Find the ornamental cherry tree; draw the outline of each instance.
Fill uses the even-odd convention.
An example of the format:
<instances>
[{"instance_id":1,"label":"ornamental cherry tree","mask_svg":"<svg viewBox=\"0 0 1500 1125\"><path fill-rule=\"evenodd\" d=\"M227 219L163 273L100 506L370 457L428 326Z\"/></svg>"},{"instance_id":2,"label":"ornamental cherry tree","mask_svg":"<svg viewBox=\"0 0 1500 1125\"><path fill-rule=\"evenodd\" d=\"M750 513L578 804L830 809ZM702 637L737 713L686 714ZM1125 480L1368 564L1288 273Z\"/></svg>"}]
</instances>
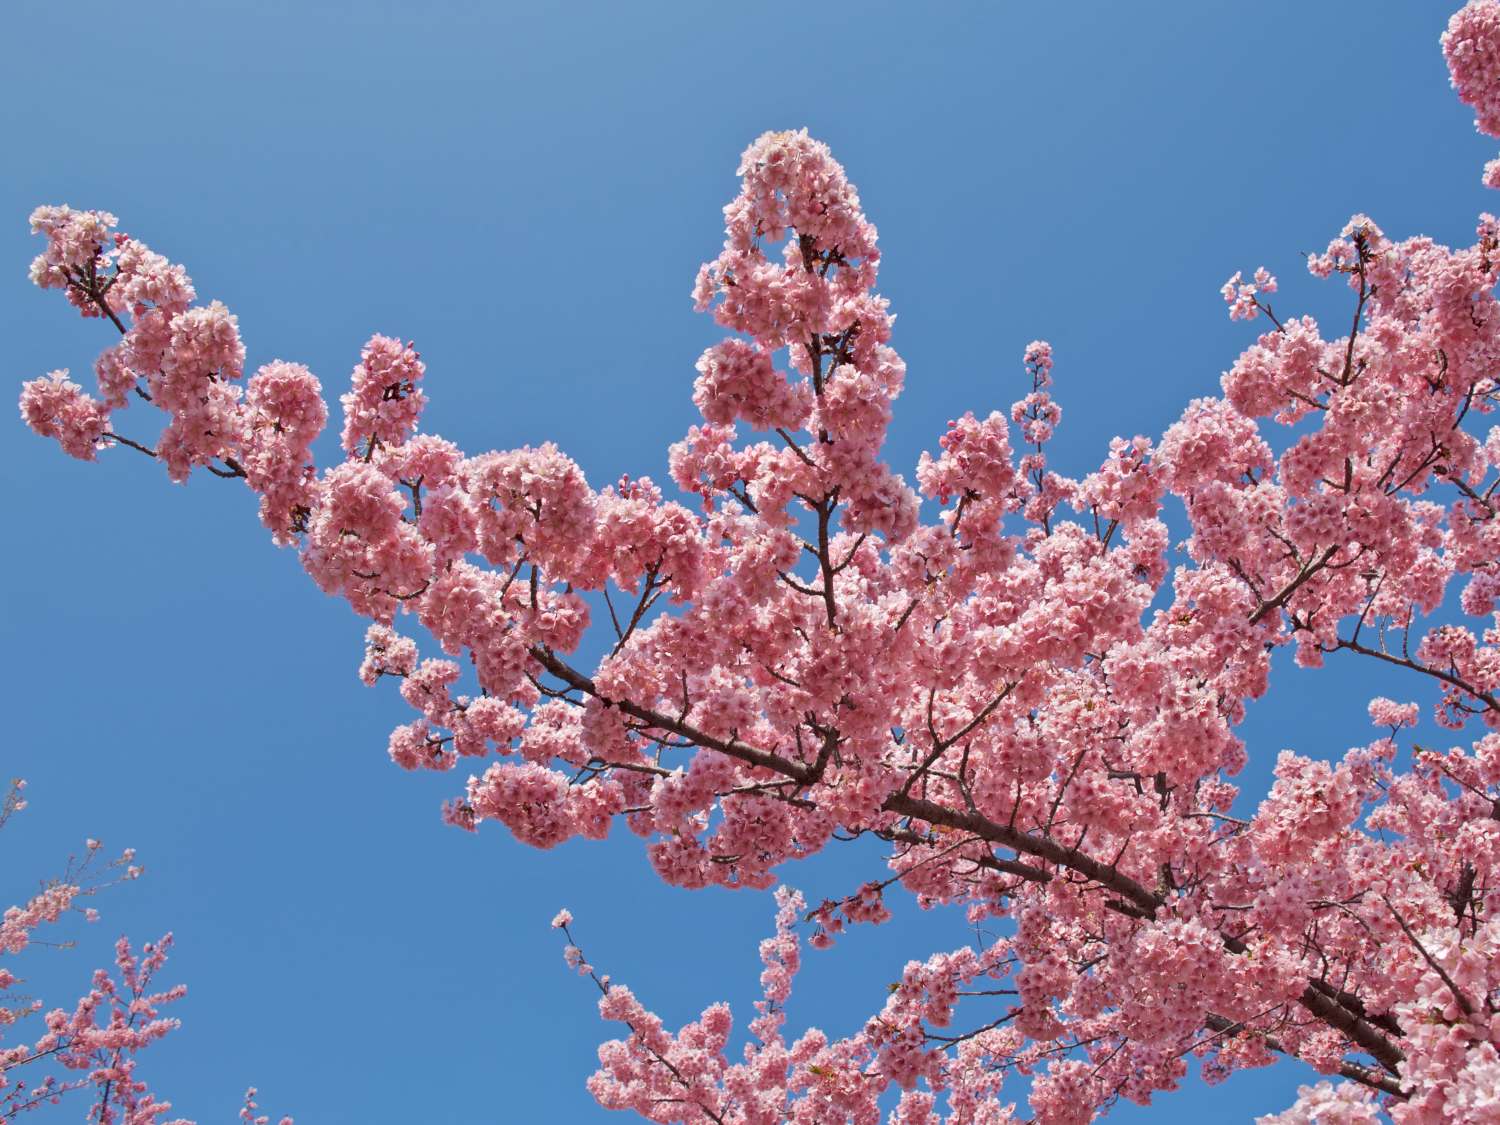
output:
<instances>
[{"instance_id":1,"label":"ornamental cherry tree","mask_svg":"<svg viewBox=\"0 0 1500 1125\"><path fill-rule=\"evenodd\" d=\"M0 911L0 1044L0 1121L10 1122L27 1113L77 1101L80 1092L90 1095L86 1119L96 1125L194 1125L186 1118L164 1119L173 1105L157 1097L138 1072L139 1053L180 1026L180 1020L162 1015L161 1009L186 995L186 986L155 987L155 981L166 962L174 938L170 933L135 950L123 935L114 944L115 973L96 968L89 988L68 1007L47 1009L43 1000L29 991L17 958L39 944L72 946L73 942L47 942L42 935L75 913L94 924L101 914L87 903L101 891L143 874L131 848L108 860L98 839L87 839L82 856L69 857L63 875L47 880L23 903ZM27 805L24 779L13 779L0 801L0 830ZM246 1091L239 1118L246 1125L269 1125L270 1117L257 1113L254 1087ZM282 1117L277 1125L294 1125L292 1117Z\"/></svg>"},{"instance_id":2,"label":"ornamental cherry tree","mask_svg":"<svg viewBox=\"0 0 1500 1125\"><path fill-rule=\"evenodd\" d=\"M159 460L175 482L200 470L250 487L272 540L295 551L312 581L370 620L361 678L394 680L415 717L391 733L389 755L401 768L473 771L442 815L468 832L494 821L537 848L624 828L668 884L769 889L799 860L852 837L883 841L890 875L815 905L782 888L748 1047L730 1057L731 1013L721 1004L673 1032L626 988L594 972L561 913L571 963L599 984L601 1016L619 1026L589 1086L600 1103L664 1123L878 1122L891 1093L899 1125L1022 1121L1066 1125L1176 1087L1193 1065L1210 1080L1293 1056L1327 1075L1269 1123L1500 1121L1500 430L1479 425L1500 394L1500 220L1481 215L1473 244L1453 249L1419 236L1398 241L1357 215L1309 267L1348 291L1349 311L1334 327L1272 311L1276 280L1263 269L1224 286L1230 315L1265 327L1225 374L1219 396L1196 399L1159 439L1116 439L1096 472L1071 480L1048 466L1059 422L1049 344L1023 349L1028 392L1008 412L956 418L907 480L882 461L881 448L906 375L876 283L881 251L855 190L827 148L801 131L764 134L744 152L722 252L699 271L692 296L730 335L699 358L692 396L703 417L669 452L671 485L633 476L599 489L553 444L472 454L421 428L426 369L412 343L372 336L343 395L342 459L319 467L311 449L329 417L319 382L303 365L275 359L249 373L234 315L103 212L43 206L31 218L46 244L31 276L119 334L96 361L97 396L57 372L25 385L20 410L29 427L86 461L123 449ZM1371 700L1374 737L1332 762L1285 752L1254 815L1234 816L1246 702L1268 694L1272 651L1289 646L1302 666L1361 660L1402 668L1454 745L1414 743L1422 702ZM783 1013L806 937L824 949L848 926L886 919L896 883L923 904L1004 922L991 942L916 957L855 1035L790 1034ZM1500 0L1472 0L1442 36L1455 87L1486 133L1500 136ZM125 417L144 402L167 415L154 439ZM1180 505L1190 536L1174 551L1163 515ZM596 667L575 657L591 628L606 638Z\"/></svg>"},{"instance_id":3,"label":"ornamental cherry tree","mask_svg":"<svg viewBox=\"0 0 1500 1125\"><path fill-rule=\"evenodd\" d=\"M101 968L93 973L92 987L67 1008L46 1009L43 1000L26 992L26 979L17 973L16 958L33 945L44 944L39 931L58 925L67 915L76 914L97 922L99 912L86 904L91 897L112 884L137 878L141 871L129 849L113 860L105 859L100 841L89 839L82 857L71 857L62 876L47 881L22 904L8 907L0 917L0 990L0 1120L11 1121L26 1113L63 1102L78 1090L92 1093L88 1119L100 1125L192 1125L184 1119L163 1120L172 1104L156 1098L137 1072L137 1053L178 1027L178 1020L161 1016L160 1009L186 994L182 986L156 990L152 981L165 963L172 941L170 934L135 951L123 936L115 943L116 976ZM0 828L26 806L24 781L16 779L0 801Z\"/></svg>"}]
</instances>

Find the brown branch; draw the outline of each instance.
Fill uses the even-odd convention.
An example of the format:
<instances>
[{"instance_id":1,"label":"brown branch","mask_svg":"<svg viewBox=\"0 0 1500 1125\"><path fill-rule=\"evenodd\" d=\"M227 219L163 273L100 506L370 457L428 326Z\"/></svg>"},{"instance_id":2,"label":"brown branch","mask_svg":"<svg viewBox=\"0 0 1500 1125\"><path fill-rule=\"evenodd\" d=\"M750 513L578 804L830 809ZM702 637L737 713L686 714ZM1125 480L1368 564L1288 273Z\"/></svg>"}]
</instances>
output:
<instances>
[{"instance_id":1,"label":"brown branch","mask_svg":"<svg viewBox=\"0 0 1500 1125\"><path fill-rule=\"evenodd\" d=\"M1303 584L1326 566L1331 558L1339 549L1338 544L1328 547L1317 560L1310 560L1290 583L1272 599L1263 603L1249 618L1249 624L1253 625L1258 623L1268 614L1281 608Z\"/></svg>"},{"instance_id":2,"label":"brown branch","mask_svg":"<svg viewBox=\"0 0 1500 1125\"><path fill-rule=\"evenodd\" d=\"M1353 639L1339 638L1336 649L1345 649L1368 656L1436 678L1455 687L1486 704L1489 709L1500 710L1500 701L1493 694L1481 691L1456 675L1431 666L1421 664L1407 657L1397 657L1383 651L1370 648Z\"/></svg>"},{"instance_id":3,"label":"brown branch","mask_svg":"<svg viewBox=\"0 0 1500 1125\"><path fill-rule=\"evenodd\" d=\"M1153 920L1167 899L1111 865L1105 864L1075 847L1007 825L998 824L975 812L962 812L909 794L897 793L887 798L881 809L923 823L964 831L978 838L1065 868L1113 892L1119 898L1105 904L1126 915ZM742 743L735 737L727 741L708 734L685 722L627 700L604 700L629 715L756 767L773 771L811 786L820 776L815 768ZM1394 1075L1406 1054L1366 1019L1337 1002L1309 983L1298 1000L1309 1012L1347 1037ZM604 699L594 683L543 646L534 644L528 652L551 673L583 692ZM1223 941L1232 952L1242 953L1248 950L1241 940L1225 935Z\"/></svg>"},{"instance_id":4,"label":"brown branch","mask_svg":"<svg viewBox=\"0 0 1500 1125\"><path fill-rule=\"evenodd\" d=\"M1395 1078L1359 1064L1345 1061L1339 1064L1338 1073L1342 1076L1365 1086L1404 1100L1406 1096ZM1242 1034L1252 1035L1271 1051L1293 1057L1299 1057L1273 1036L1254 1030L1241 1023L1229 1020L1221 1016L1210 1014L1205 1019L1205 1025L1220 1035L1236 1036ZM1194 1048L1205 1045L1200 1042Z\"/></svg>"},{"instance_id":5,"label":"brown branch","mask_svg":"<svg viewBox=\"0 0 1500 1125\"><path fill-rule=\"evenodd\" d=\"M110 431L104 431L100 437L116 442L134 449L154 459L159 456L156 451L131 439Z\"/></svg>"}]
</instances>

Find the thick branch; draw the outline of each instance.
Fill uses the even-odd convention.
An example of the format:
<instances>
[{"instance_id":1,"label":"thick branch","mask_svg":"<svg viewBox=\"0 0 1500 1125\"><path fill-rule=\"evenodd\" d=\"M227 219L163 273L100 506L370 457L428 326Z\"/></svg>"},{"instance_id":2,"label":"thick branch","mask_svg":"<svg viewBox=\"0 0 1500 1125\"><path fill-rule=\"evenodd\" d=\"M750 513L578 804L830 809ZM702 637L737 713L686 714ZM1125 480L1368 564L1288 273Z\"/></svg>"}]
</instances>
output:
<instances>
[{"instance_id":1,"label":"thick branch","mask_svg":"<svg viewBox=\"0 0 1500 1125\"><path fill-rule=\"evenodd\" d=\"M1120 901L1110 906L1128 915L1152 920L1167 900L1113 866L1102 863L1078 849L992 821L976 813L961 812L908 794L896 793L883 802L882 810L930 824L966 832L981 839L1066 868L1117 894ZM688 723L627 700L609 702L627 714L751 765L777 772L807 785L816 784L820 771L777 754L711 736ZM1310 982L1298 1000L1305 1009L1359 1046L1394 1075L1405 1054L1368 1020L1326 995ZM531 654L550 672L585 693L602 698L593 682L541 645L530 648ZM1238 939L1224 937L1226 948L1240 954L1248 948Z\"/></svg>"}]
</instances>

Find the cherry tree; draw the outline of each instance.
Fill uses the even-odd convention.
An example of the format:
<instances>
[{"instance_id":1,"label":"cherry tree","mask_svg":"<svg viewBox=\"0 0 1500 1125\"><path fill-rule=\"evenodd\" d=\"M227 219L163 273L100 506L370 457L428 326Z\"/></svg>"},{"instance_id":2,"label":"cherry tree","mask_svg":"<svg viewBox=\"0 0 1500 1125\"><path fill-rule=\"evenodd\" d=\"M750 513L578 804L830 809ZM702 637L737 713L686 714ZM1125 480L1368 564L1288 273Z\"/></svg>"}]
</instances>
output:
<instances>
[{"instance_id":1,"label":"cherry tree","mask_svg":"<svg viewBox=\"0 0 1500 1125\"><path fill-rule=\"evenodd\" d=\"M692 396L703 418L669 452L671 485L631 476L599 489L553 444L472 454L421 428L426 368L411 342L372 336L343 395L342 460L318 467L312 448L329 417L319 381L304 365L275 359L248 374L235 316L104 212L42 206L31 219L46 243L31 276L119 334L95 362L96 396L59 371L24 386L22 418L76 458L144 454L180 483L199 470L250 487L272 540L295 551L312 581L369 620L361 678L394 681L416 716L390 734L389 756L402 769L473 770L442 815L467 832L493 821L541 849L623 825L667 884L765 889L830 844L867 837L888 847L889 876L817 905L782 887L748 1046L731 1058L732 1013L720 1004L676 1032L587 962L563 911L568 961L600 987L600 1014L620 1027L588 1085L600 1104L665 1123L877 1122L893 1087L899 1125L1017 1121L1018 1092L1037 1122L1064 1125L1176 1087L1194 1064L1209 1081L1292 1056L1326 1075L1268 1123L1500 1121L1500 429L1479 426L1500 395L1500 220L1482 214L1471 246L1392 238L1360 214L1308 266L1350 296L1340 325L1274 312L1275 277L1262 268L1223 287L1230 315L1265 327L1225 373L1219 395L1196 399L1159 439L1115 439L1097 472L1072 480L1048 467L1062 412L1053 395L1054 350L1038 340L1021 357L1030 390L1006 413L956 418L907 480L882 461L881 449L906 373L877 284L877 235L841 165L807 132L765 133L743 153L722 251L698 272L693 300L731 334L700 357ZM1302 667L1357 660L1402 668L1453 746L1415 743L1422 701L1371 700L1372 737L1334 762L1283 752L1254 815L1235 815L1246 703L1268 694L1272 652L1289 647ZM893 885L1004 936L915 958L856 1034L840 1039L784 1026L803 938L825 949L849 926L886 919ZM1485 133L1500 137L1500 0L1471 0L1441 38L1456 88ZM167 414L154 439L123 415L140 401ZM576 657L591 629L606 653L591 669ZM1164 519L1171 504L1190 532L1178 550Z\"/></svg>"},{"instance_id":2,"label":"cherry tree","mask_svg":"<svg viewBox=\"0 0 1500 1125\"><path fill-rule=\"evenodd\" d=\"M173 939L170 934L135 951L124 936L115 945L116 976L101 968L93 973L92 986L70 1006L44 1011L44 1001L25 992L26 980L15 971L15 958L40 941L38 930L59 924L67 915L78 914L95 923L100 915L87 901L106 887L139 877L141 869L129 849L113 860L106 860L99 840L89 839L81 857L71 857L62 876L47 881L24 904L10 907L0 917L0 955L10 960L0 967L0 1028L14 1043L0 1042L0 1120L10 1121L25 1113L59 1103L75 1091L92 1091L89 1119L100 1125L192 1125L184 1120L162 1121L172 1104L157 1099L137 1073L137 1053L179 1026L177 1020L161 1016L160 1008L184 996L185 988L153 989L153 980L164 964ZM24 781L16 779L0 801L0 828L26 806Z\"/></svg>"},{"instance_id":3,"label":"cherry tree","mask_svg":"<svg viewBox=\"0 0 1500 1125\"><path fill-rule=\"evenodd\" d=\"M27 991L28 980L17 972L17 958L36 945L72 948L74 941L46 942L40 934L76 914L95 924L101 913L87 903L104 889L139 878L143 871L131 848L108 860L100 840L89 838L81 856L69 857L62 875L46 880L26 901L0 912L0 975L0 1121L10 1122L28 1113L75 1100L68 1095L91 1092L87 1118L94 1125L194 1125L185 1118L164 1119L173 1105L157 1097L139 1074L137 1054L179 1027L179 1020L161 1015L161 1009L186 996L185 986L154 987L174 941L171 933L136 950L122 935L114 945L115 974L96 968L89 989L68 1008L47 1009L43 1000ZM24 779L13 779L0 801L0 830L27 805ZM259 1113L253 1086L245 1093L239 1116L244 1125L269 1125L270 1117ZM292 1117L282 1117L277 1125L294 1125Z\"/></svg>"}]
</instances>

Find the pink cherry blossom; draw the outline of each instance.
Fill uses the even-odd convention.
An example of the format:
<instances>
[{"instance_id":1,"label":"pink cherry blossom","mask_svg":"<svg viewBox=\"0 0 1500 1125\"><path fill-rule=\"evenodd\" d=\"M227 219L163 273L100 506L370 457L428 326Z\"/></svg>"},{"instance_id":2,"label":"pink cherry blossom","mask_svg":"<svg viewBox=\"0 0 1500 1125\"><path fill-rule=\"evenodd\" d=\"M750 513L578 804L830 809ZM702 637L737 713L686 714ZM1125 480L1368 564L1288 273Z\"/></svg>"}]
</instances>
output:
<instances>
[{"instance_id":1,"label":"pink cherry blossom","mask_svg":"<svg viewBox=\"0 0 1500 1125\"><path fill-rule=\"evenodd\" d=\"M312 452L328 412L311 371L277 359L241 383L246 353L231 311L200 300L184 269L116 230L113 215L43 206L32 223L46 241L31 276L119 333L95 362L98 400L59 373L24 385L22 419L74 457L147 455L180 481L198 467L251 488L273 541L293 548L311 580L368 620L361 680L390 680L413 713L384 747L398 767L446 771L471 758L442 814L448 824L551 848L576 838L634 835L658 876L677 887L773 888L801 860L857 838L883 847L886 867L814 906L782 887L747 1047L731 1056L732 1014L720 1003L673 1031L626 987L596 972L560 911L566 964L598 985L601 1017L621 1028L588 1086L600 1103L656 1121L875 1122L892 1102L898 1124L1011 1122L1022 1099L1038 1123L1086 1122L1122 1098L1145 1104L1196 1070L1209 1079L1295 1057L1324 1075L1270 1122L1486 1121L1500 1113L1500 925L1490 919L1500 875L1500 429L1480 427L1500 399L1500 220L1481 214L1468 246L1393 236L1356 214L1307 265L1348 307L1327 323L1271 308L1279 282L1265 266L1221 289L1232 318L1264 328L1162 435L1117 437L1079 480L1058 471L1068 381L1049 342L1013 342L1012 407L957 416L907 479L885 460L885 440L908 374L877 279L882 253L857 191L828 148L803 130L765 133L743 153L720 252L696 274L693 303L729 332L682 379L701 417L668 452L669 484L630 474L599 488L553 443L474 453L419 429L427 372L412 342L372 336L343 395L342 460L319 467ZM853 927L883 923L913 900L962 913L977 937L958 949L919 952L842 1037L785 1031L786 1006L804 948L838 948ZM1281 648L1308 670L1334 660L1406 676L1407 691L1369 701L1376 739L1352 747L1247 745L1241 723L1272 687L1272 653ZM1442 38L1455 87L1486 133L1500 136L1500 0L1473 0ZM28 903L0 932L7 953L82 893L67 883ZM113 428L134 395L166 414L156 437ZM1277 750L1270 791L1242 794L1235 777ZM1446 734L1416 741L1425 714Z\"/></svg>"}]
</instances>

